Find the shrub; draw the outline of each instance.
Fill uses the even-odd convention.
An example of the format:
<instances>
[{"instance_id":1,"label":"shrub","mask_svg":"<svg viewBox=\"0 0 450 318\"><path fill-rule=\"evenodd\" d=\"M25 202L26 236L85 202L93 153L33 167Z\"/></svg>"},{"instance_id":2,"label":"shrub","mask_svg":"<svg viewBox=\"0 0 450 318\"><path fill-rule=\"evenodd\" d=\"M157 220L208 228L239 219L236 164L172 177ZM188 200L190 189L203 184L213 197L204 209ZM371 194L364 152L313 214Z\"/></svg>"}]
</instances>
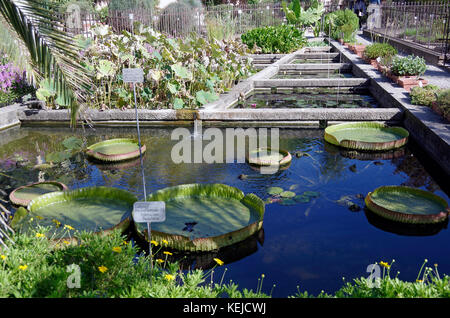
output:
<instances>
[{"instance_id":1,"label":"shrub","mask_svg":"<svg viewBox=\"0 0 450 318\"><path fill-rule=\"evenodd\" d=\"M331 37L337 40L337 39L342 38L346 42L355 42L355 33L359 27L359 20L357 15L351 10L346 9L344 10L338 10L330 13L325 16L324 21L324 32L328 34Z\"/></svg>"},{"instance_id":2,"label":"shrub","mask_svg":"<svg viewBox=\"0 0 450 318\"><path fill-rule=\"evenodd\" d=\"M439 88L437 86L433 85L430 84L422 87L416 86L418 87L413 87L410 92L411 99L411 103L417 105L432 106L433 102L437 101L437 93L439 92Z\"/></svg>"},{"instance_id":3,"label":"shrub","mask_svg":"<svg viewBox=\"0 0 450 318\"><path fill-rule=\"evenodd\" d=\"M306 45L307 41L304 35L304 33L294 26L290 25L282 25L278 26L272 26L256 28L249 31L241 35L242 42L247 45L251 49L260 48L262 53L289 53L298 49Z\"/></svg>"},{"instance_id":4,"label":"shrub","mask_svg":"<svg viewBox=\"0 0 450 318\"><path fill-rule=\"evenodd\" d=\"M450 115L450 89L444 89L446 90L441 90L441 91L437 93L436 103L437 103L442 111L444 116L446 116Z\"/></svg>"},{"instance_id":5,"label":"shrub","mask_svg":"<svg viewBox=\"0 0 450 318\"><path fill-rule=\"evenodd\" d=\"M145 26L137 23L133 34L124 30L121 34L115 34L108 25L99 25L94 28L95 36L92 41L80 41L85 43L84 48L80 51L86 68L96 74L95 89L87 102L91 108L119 108L126 107L130 108L134 106L133 88L122 81L122 67L134 67L141 68L144 73L144 83L136 86L137 107L149 109L161 109L165 108L180 109L194 109L217 99L219 95L231 87L238 81L249 76L252 72L251 59L243 58L248 52L246 46L236 41L209 41L194 34L188 37L174 39ZM39 95L49 102L64 106L55 94L54 84L45 80L40 83Z\"/></svg>"},{"instance_id":6,"label":"shrub","mask_svg":"<svg viewBox=\"0 0 450 318\"><path fill-rule=\"evenodd\" d=\"M421 57L411 55L406 57L395 57L392 61L391 67L391 71L394 75L401 76L419 76L424 74L426 70L426 65L425 60Z\"/></svg>"},{"instance_id":7,"label":"shrub","mask_svg":"<svg viewBox=\"0 0 450 318\"><path fill-rule=\"evenodd\" d=\"M382 58L386 58L393 57L398 53L396 49L390 45L386 43L375 43L370 45L365 48L364 55L369 59L377 59L378 57Z\"/></svg>"}]
</instances>

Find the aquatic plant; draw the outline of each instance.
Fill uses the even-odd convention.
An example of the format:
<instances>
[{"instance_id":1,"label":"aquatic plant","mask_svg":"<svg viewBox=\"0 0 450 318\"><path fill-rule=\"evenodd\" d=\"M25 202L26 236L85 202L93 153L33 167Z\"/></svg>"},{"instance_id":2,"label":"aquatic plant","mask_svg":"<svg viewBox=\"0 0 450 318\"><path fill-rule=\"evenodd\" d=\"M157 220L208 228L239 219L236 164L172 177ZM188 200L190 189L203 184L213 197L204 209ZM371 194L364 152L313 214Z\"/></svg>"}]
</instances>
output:
<instances>
[{"instance_id":1,"label":"aquatic plant","mask_svg":"<svg viewBox=\"0 0 450 318\"><path fill-rule=\"evenodd\" d=\"M304 32L292 25L282 25L278 26L272 26L255 28L241 35L242 42L248 46L250 50L259 50L263 53L289 53L299 49L306 45L307 41L304 35Z\"/></svg>"},{"instance_id":2,"label":"aquatic plant","mask_svg":"<svg viewBox=\"0 0 450 318\"><path fill-rule=\"evenodd\" d=\"M264 202L257 196L253 194L244 194L241 190L224 184L186 184L158 190L149 195L146 201L165 201L167 218L164 223L155 223L152 227L152 236L157 240L167 240L169 247L179 250L194 251L205 251L217 249L243 240L260 230L262 226L265 208ZM148 237L145 224L138 224L137 228L141 236Z\"/></svg>"}]
</instances>

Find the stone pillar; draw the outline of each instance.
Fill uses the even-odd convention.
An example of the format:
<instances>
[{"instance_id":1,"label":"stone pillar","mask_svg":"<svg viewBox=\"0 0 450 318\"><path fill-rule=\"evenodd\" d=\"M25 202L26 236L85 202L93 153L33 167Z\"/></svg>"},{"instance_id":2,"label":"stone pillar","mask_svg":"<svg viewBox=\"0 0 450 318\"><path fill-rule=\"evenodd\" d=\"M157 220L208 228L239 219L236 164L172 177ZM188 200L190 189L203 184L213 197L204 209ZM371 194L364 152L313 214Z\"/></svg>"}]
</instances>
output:
<instances>
[{"instance_id":1,"label":"stone pillar","mask_svg":"<svg viewBox=\"0 0 450 318\"><path fill-rule=\"evenodd\" d=\"M368 7L367 12L368 12L367 27L368 29L381 28L381 7L380 5L371 3Z\"/></svg>"}]
</instances>

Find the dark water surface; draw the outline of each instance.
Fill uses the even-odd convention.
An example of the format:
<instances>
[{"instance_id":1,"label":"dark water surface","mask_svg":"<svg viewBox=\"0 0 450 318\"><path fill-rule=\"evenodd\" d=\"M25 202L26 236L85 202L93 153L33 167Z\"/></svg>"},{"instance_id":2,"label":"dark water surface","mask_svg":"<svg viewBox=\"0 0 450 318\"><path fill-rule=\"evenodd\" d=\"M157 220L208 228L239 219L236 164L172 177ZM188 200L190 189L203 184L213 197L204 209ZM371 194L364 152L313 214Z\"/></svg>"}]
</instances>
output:
<instances>
[{"instance_id":1,"label":"dark water surface","mask_svg":"<svg viewBox=\"0 0 450 318\"><path fill-rule=\"evenodd\" d=\"M355 154L343 152L325 143L322 130L280 129L280 147L294 153L300 151L309 155L294 157L289 168L272 175L262 175L245 163L195 164L174 164L171 158L172 147L178 142L171 140L171 128L141 128L142 138L147 148L144 158L147 192L171 186L190 183L222 183L237 187L245 193L254 193L265 200L270 198L266 188L275 186L301 194L307 191L319 192L319 196L304 203L285 205L280 202L266 204L263 231L242 243L220 251L198 255L190 255L182 262L185 267L210 267L214 264L213 257L220 257L227 264L215 269L215 279L219 280L226 266L225 282L231 279L242 288L255 289L261 274L265 274L263 291L269 293L275 283L274 297L284 297L295 294L297 285L315 295L321 291L332 292L342 286L342 276L348 280L362 276L368 277L367 266L375 262L396 260L392 272L400 271L399 279L414 280L425 257L431 264L438 263L440 272L450 274L450 234L447 228L407 228L375 219L364 208L363 197L370 191L382 185L406 185L428 190L448 200L448 189L441 189L430 174L443 181L447 177L435 169L435 165L411 146L383 157L362 156L355 158ZM79 128L75 133L68 129L32 127L11 129L0 133L0 189L8 193L18 186L41 179L62 181L71 189L90 186L109 186L129 190L142 199L143 188L138 160L115 166L105 166L91 162L80 152L56 167L48 170L33 169L34 165L44 162L47 154L65 150L61 143L65 138L75 135L84 139L87 145L104 139L120 137L136 137L136 129L117 129L98 128L85 133ZM353 213L347 204L349 200L352 204ZM177 252L175 256L184 256Z\"/></svg>"}]
</instances>

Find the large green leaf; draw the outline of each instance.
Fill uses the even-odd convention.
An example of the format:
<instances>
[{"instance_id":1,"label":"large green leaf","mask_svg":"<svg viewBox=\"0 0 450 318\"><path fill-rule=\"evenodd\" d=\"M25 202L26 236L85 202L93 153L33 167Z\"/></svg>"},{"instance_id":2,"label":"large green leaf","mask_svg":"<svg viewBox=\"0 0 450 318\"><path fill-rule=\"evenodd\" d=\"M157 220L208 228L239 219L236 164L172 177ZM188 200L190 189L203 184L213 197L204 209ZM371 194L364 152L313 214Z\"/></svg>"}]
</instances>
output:
<instances>
[{"instance_id":1,"label":"large green leaf","mask_svg":"<svg viewBox=\"0 0 450 318\"><path fill-rule=\"evenodd\" d=\"M170 247L181 250L202 251L215 249L241 241L254 233L261 228L264 214L264 203L260 198L253 194L244 195L241 190L222 184L188 184L167 188L154 192L148 196L148 201L164 201L166 205L166 222L152 224L152 239L160 240L164 239L168 241ZM137 224L139 232L146 235L146 224Z\"/></svg>"},{"instance_id":2,"label":"large green leaf","mask_svg":"<svg viewBox=\"0 0 450 318\"><path fill-rule=\"evenodd\" d=\"M171 65L171 69L174 71L175 75L183 79L192 79L192 73L185 67L184 67L179 63Z\"/></svg>"},{"instance_id":3,"label":"large green leaf","mask_svg":"<svg viewBox=\"0 0 450 318\"><path fill-rule=\"evenodd\" d=\"M79 231L90 231L94 232L107 231L111 230L115 228L126 229L130 223L133 205L137 198L132 194L122 189L103 187L89 187L63 192L55 192L42 195L31 201L28 206L29 215L18 222L16 227L26 232L37 225L45 226L51 229L48 234L57 239L74 235L63 225L68 225Z\"/></svg>"}]
</instances>

